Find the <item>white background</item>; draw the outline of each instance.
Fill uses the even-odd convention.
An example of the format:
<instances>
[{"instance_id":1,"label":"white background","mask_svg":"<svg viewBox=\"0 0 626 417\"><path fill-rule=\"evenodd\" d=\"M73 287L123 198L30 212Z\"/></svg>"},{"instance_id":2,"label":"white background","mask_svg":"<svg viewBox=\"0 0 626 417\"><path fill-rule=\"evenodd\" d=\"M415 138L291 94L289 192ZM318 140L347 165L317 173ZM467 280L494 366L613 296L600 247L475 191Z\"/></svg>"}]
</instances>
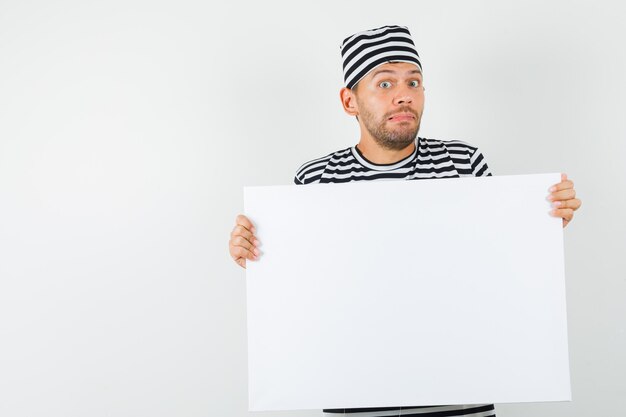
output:
<instances>
[{"instance_id":1,"label":"white background","mask_svg":"<svg viewBox=\"0 0 626 417\"><path fill-rule=\"evenodd\" d=\"M420 136L442 139L463 139L480 147L495 175L566 171L575 181L583 206L565 233L565 247L573 403L498 405L498 416L581 416L621 414L625 394L626 308L625 146L626 72L624 8L619 2L386 1L300 2L229 2L224 4L183 1L0 1L0 416L317 416L321 412L247 413L245 275L227 255L227 240L236 214L242 210L243 185L289 184L301 162L353 145L359 137L356 122L342 113L337 93L342 85L339 42L354 32L387 24L408 25L424 62L426 107Z\"/></svg>"}]
</instances>

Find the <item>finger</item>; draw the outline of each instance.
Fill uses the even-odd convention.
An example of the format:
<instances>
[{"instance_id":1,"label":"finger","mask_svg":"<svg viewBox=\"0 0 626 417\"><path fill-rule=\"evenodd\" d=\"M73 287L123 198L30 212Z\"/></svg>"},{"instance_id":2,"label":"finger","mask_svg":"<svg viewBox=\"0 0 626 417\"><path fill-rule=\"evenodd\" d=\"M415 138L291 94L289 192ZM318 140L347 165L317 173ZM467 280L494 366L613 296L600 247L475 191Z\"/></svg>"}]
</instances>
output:
<instances>
[{"instance_id":1,"label":"finger","mask_svg":"<svg viewBox=\"0 0 626 417\"><path fill-rule=\"evenodd\" d=\"M253 260L255 260L259 257L254 255L256 254L241 246L232 246L231 245L230 250L231 257L235 260L239 258L243 258Z\"/></svg>"},{"instance_id":2,"label":"finger","mask_svg":"<svg viewBox=\"0 0 626 417\"><path fill-rule=\"evenodd\" d=\"M569 208L567 209L577 210L581 205L582 204L580 199L567 199L569 200L559 201L555 201L551 204L555 208L562 209Z\"/></svg>"},{"instance_id":3,"label":"finger","mask_svg":"<svg viewBox=\"0 0 626 417\"><path fill-rule=\"evenodd\" d=\"M254 233L255 229L254 226L250 220L244 215L239 214L236 218L236 224L244 227Z\"/></svg>"},{"instance_id":4,"label":"finger","mask_svg":"<svg viewBox=\"0 0 626 417\"><path fill-rule=\"evenodd\" d=\"M582 206L582 202L581 200L576 198L575 200L574 198L575 204L576 205L572 208L575 210L577 210Z\"/></svg>"},{"instance_id":5,"label":"finger","mask_svg":"<svg viewBox=\"0 0 626 417\"><path fill-rule=\"evenodd\" d=\"M237 236L241 236L248 240L248 241L252 242L256 239L252 232L247 229L243 226L237 224L231 233L231 239L237 237Z\"/></svg>"},{"instance_id":6,"label":"finger","mask_svg":"<svg viewBox=\"0 0 626 417\"><path fill-rule=\"evenodd\" d=\"M244 247L240 246L233 245L231 248L231 255L232 255L234 259L239 257L243 257L247 259L254 260L259 257L253 252L255 251L251 250L250 250Z\"/></svg>"},{"instance_id":7,"label":"finger","mask_svg":"<svg viewBox=\"0 0 626 417\"><path fill-rule=\"evenodd\" d=\"M246 259L244 258L239 258L235 260L235 261L239 266L245 269L246 269Z\"/></svg>"},{"instance_id":8,"label":"finger","mask_svg":"<svg viewBox=\"0 0 626 417\"><path fill-rule=\"evenodd\" d=\"M256 236L248 230L246 229L242 226L239 225L235 227L231 233L231 241L237 237L240 236L247 240L249 242L256 247L260 246L260 242Z\"/></svg>"},{"instance_id":9,"label":"finger","mask_svg":"<svg viewBox=\"0 0 626 417\"><path fill-rule=\"evenodd\" d=\"M551 192L559 191L567 189L571 189L575 187L573 181L569 180L565 180L561 182L552 186L549 190Z\"/></svg>"},{"instance_id":10,"label":"finger","mask_svg":"<svg viewBox=\"0 0 626 417\"><path fill-rule=\"evenodd\" d=\"M548 200L553 201L560 201L574 199L576 195L576 193L574 189L565 189L567 190L557 191L552 193L548 196Z\"/></svg>"},{"instance_id":11,"label":"finger","mask_svg":"<svg viewBox=\"0 0 626 417\"><path fill-rule=\"evenodd\" d=\"M556 217L560 217L564 219L564 220L571 221L574 215L574 211L571 209L555 209L551 211L551 214Z\"/></svg>"},{"instance_id":12,"label":"finger","mask_svg":"<svg viewBox=\"0 0 626 417\"><path fill-rule=\"evenodd\" d=\"M561 181L563 181L567 180L567 174L565 173L561 173Z\"/></svg>"},{"instance_id":13,"label":"finger","mask_svg":"<svg viewBox=\"0 0 626 417\"><path fill-rule=\"evenodd\" d=\"M244 248L249 251L254 253L257 257L260 253L258 249L250 242L244 238L240 236L236 236L232 241L233 246L239 246Z\"/></svg>"}]
</instances>

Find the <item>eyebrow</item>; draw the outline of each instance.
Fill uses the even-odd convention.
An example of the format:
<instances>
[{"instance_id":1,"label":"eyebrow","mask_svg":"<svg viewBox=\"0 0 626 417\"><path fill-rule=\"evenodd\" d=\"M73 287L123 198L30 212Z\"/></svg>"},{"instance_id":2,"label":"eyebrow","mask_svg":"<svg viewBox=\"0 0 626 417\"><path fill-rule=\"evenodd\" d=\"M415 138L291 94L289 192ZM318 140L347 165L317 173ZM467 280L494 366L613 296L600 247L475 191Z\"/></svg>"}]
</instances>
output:
<instances>
[{"instance_id":1,"label":"eyebrow","mask_svg":"<svg viewBox=\"0 0 626 417\"><path fill-rule=\"evenodd\" d=\"M377 75L387 73L391 74L395 74L398 72L396 71L385 69L380 69L382 70L375 71L372 75L372 77L376 77ZM421 72L419 69L415 69L410 71L409 71L405 74L420 74L421 76Z\"/></svg>"}]
</instances>

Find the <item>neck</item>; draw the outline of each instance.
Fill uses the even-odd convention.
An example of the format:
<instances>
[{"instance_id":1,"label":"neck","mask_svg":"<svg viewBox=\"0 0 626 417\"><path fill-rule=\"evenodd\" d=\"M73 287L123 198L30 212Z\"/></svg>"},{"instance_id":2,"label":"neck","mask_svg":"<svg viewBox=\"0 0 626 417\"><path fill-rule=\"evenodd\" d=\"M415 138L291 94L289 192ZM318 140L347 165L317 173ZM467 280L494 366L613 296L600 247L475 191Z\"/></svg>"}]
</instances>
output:
<instances>
[{"instance_id":1,"label":"neck","mask_svg":"<svg viewBox=\"0 0 626 417\"><path fill-rule=\"evenodd\" d=\"M405 158L412 154L415 149L415 142L413 142L403 149L395 150L384 148L370 138L364 138L362 137L357 146L359 150L366 159L376 164L392 164Z\"/></svg>"}]
</instances>

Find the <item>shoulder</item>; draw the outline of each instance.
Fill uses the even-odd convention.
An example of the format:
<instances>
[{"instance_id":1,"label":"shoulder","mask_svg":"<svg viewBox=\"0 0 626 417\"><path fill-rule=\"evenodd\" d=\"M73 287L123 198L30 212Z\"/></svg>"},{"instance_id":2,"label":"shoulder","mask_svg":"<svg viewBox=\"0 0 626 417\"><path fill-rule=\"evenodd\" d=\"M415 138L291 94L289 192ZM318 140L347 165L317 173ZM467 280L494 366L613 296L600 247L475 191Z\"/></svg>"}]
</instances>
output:
<instances>
[{"instance_id":1,"label":"shoulder","mask_svg":"<svg viewBox=\"0 0 626 417\"><path fill-rule=\"evenodd\" d=\"M458 171L461 176L492 176L484 156L477 146L461 140L448 140L420 139L426 149L438 150L443 152L447 152Z\"/></svg>"},{"instance_id":2,"label":"shoulder","mask_svg":"<svg viewBox=\"0 0 626 417\"><path fill-rule=\"evenodd\" d=\"M348 158L352 158L351 148L346 148L306 162L297 169L294 180L294 184L306 184L319 183L321 176L329 165L335 163L340 163Z\"/></svg>"},{"instance_id":3,"label":"shoulder","mask_svg":"<svg viewBox=\"0 0 626 417\"><path fill-rule=\"evenodd\" d=\"M431 148L444 148L453 154L468 154L470 155L476 152L478 148L475 146L465 141L457 140L440 140L434 139L420 138L421 143L423 143L426 147Z\"/></svg>"}]
</instances>

